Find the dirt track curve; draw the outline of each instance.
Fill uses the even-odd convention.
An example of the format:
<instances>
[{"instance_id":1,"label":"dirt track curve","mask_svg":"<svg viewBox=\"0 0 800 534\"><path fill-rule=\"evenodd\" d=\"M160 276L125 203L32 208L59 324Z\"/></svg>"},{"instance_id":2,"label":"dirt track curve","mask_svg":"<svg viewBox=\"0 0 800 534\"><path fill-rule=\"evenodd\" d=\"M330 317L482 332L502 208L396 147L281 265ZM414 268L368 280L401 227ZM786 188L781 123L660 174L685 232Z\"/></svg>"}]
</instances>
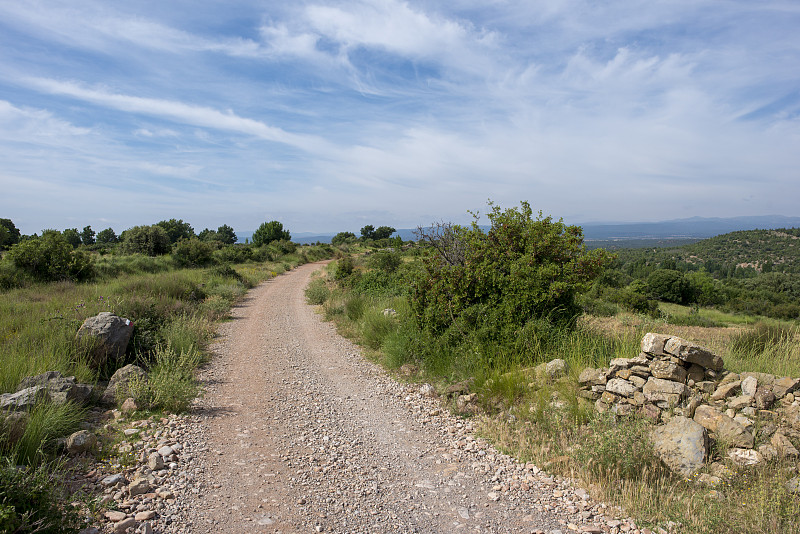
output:
<instances>
[{"instance_id":1,"label":"dirt track curve","mask_svg":"<svg viewBox=\"0 0 800 534\"><path fill-rule=\"evenodd\" d=\"M334 532L347 533L550 532L588 530L597 509L586 494L548 476L533 466L520 465L471 435L471 425L442 411L437 401L417 393L418 387L395 383L378 367L363 359L357 346L344 339L305 302L303 290L319 264L308 264L261 285L232 311L233 320L223 325L212 364L204 371L205 392L193 417L191 441L202 444L194 475L193 492L187 496L183 516L173 518L183 532L246 533Z\"/></svg>"}]
</instances>

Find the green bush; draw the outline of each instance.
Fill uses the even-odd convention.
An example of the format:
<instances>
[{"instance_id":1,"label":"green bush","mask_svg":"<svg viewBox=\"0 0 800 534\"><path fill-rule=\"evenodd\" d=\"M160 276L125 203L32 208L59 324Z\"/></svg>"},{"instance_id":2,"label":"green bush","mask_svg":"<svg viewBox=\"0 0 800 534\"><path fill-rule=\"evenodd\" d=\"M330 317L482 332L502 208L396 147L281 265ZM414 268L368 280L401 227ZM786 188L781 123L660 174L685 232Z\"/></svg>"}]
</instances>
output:
<instances>
[{"instance_id":1,"label":"green bush","mask_svg":"<svg viewBox=\"0 0 800 534\"><path fill-rule=\"evenodd\" d=\"M542 318L558 323L573 324L580 311L575 299L602 270L607 258L605 250L586 251L581 229L541 215L535 218L528 203L523 202L520 209L503 210L491 204L488 217L492 225L486 234L475 221L471 228L452 226L435 233L421 235L430 252L423 260L423 268L412 283L411 307L421 328L441 334L463 318L473 329L483 329L493 340L513 341L517 331L531 319Z\"/></svg>"},{"instance_id":2,"label":"green bush","mask_svg":"<svg viewBox=\"0 0 800 534\"><path fill-rule=\"evenodd\" d=\"M334 280L342 280L348 277L353 273L354 267L354 262L352 256L347 255L337 260L334 272Z\"/></svg>"},{"instance_id":3,"label":"green bush","mask_svg":"<svg viewBox=\"0 0 800 534\"><path fill-rule=\"evenodd\" d=\"M136 226L123 232L122 236L121 251L128 254L143 254L149 256L155 256L169 253L171 248L170 238L166 231L161 226L155 225L149 226Z\"/></svg>"},{"instance_id":4,"label":"green bush","mask_svg":"<svg viewBox=\"0 0 800 534\"><path fill-rule=\"evenodd\" d=\"M321 305L325 303L330 294L330 291L325 280L321 278L314 278L309 284L305 291L306 298L309 303L315 305Z\"/></svg>"},{"instance_id":5,"label":"green bush","mask_svg":"<svg viewBox=\"0 0 800 534\"><path fill-rule=\"evenodd\" d=\"M85 280L92 277L95 273L89 256L83 251L75 250L59 232L46 232L40 237L26 240L16 244L7 253L8 259L21 271L35 280L40 281L73 280Z\"/></svg>"},{"instance_id":6,"label":"green bush","mask_svg":"<svg viewBox=\"0 0 800 534\"><path fill-rule=\"evenodd\" d=\"M252 259L253 256L251 247L243 245L228 245L218 250L214 251L213 255L216 262L219 263L229 263L233 264L246 262Z\"/></svg>"},{"instance_id":7,"label":"green bush","mask_svg":"<svg viewBox=\"0 0 800 534\"><path fill-rule=\"evenodd\" d=\"M256 247L266 245L279 240L289 241L291 237L290 233L283 229L283 225L278 221L263 222L253 234L252 242Z\"/></svg>"},{"instance_id":8,"label":"green bush","mask_svg":"<svg viewBox=\"0 0 800 534\"><path fill-rule=\"evenodd\" d=\"M669 269L658 269L649 275L647 279L647 285L650 296L662 301L681 304L687 304L692 301L693 297L692 285L680 271Z\"/></svg>"},{"instance_id":9,"label":"green bush","mask_svg":"<svg viewBox=\"0 0 800 534\"><path fill-rule=\"evenodd\" d=\"M402 262L402 258L399 253L391 251L379 251L372 254L369 258L367 264L371 268L376 269L390 273L395 272Z\"/></svg>"},{"instance_id":10,"label":"green bush","mask_svg":"<svg viewBox=\"0 0 800 534\"><path fill-rule=\"evenodd\" d=\"M182 240L177 243L173 250L173 256L179 266L188 267L199 267L206 266L213 263L214 259L213 255L215 248L211 243L203 241L197 238L190 238L192 239Z\"/></svg>"},{"instance_id":11,"label":"green bush","mask_svg":"<svg viewBox=\"0 0 800 534\"><path fill-rule=\"evenodd\" d=\"M171 347L158 346L155 352L153 364L149 368L147 379L134 380L129 389L130 393L143 408L151 410L162 410L173 413L180 413L188 410L199 391L199 387L194 378L194 371L202 362L202 357L200 353L192 348L188 350L177 351Z\"/></svg>"},{"instance_id":12,"label":"green bush","mask_svg":"<svg viewBox=\"0 0 800 534\"><path fill-rule=\"evenodd\" d=\"M65 501L65 485L59 476L66 471L62 463L28 468L21 468L6 459L0 459L0 532L9 533L21 533L64 534L77 532L86 525L81 520L77 509Z\"/></svg>"}]
</instances>

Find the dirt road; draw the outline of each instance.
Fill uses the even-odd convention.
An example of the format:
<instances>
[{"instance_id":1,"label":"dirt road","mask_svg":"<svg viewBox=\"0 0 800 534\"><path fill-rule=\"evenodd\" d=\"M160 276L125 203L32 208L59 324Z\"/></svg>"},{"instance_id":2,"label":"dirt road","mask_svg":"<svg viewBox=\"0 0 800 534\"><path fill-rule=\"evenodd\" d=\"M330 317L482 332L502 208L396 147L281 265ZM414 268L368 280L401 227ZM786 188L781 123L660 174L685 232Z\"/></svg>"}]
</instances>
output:
<instances>
[{"instance_id":1,"label":"dirt road","mask_svg":"<svg viewBox=\"0 0 800 534\"><path fill-rule=\"evenodd\" d=\"M201 533L300 532L382 533L387 532L554 532L581 529L598 518L597 509L583 492L546 476L533 466L519 465L472 436L470 424L453 417L434 400L417 393L418 387L398 384L360 356L359 348L339 336L305 301L303 291L313 271L321 266L308 264L259 286L232 312L234 319L222 326L220 341L214 345L215 358L204 376L206 392L201 401L192 441L205 442L194 473L194 492L180 521L180 531Z\"/></svg>"}]
</instances>

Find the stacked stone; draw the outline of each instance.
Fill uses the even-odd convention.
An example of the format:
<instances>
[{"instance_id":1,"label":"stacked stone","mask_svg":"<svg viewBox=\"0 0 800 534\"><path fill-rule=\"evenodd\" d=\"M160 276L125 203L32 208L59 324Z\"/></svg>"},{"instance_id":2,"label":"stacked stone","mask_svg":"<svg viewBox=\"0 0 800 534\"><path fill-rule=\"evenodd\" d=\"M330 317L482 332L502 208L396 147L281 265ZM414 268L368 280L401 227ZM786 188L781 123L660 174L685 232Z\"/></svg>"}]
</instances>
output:
<instances>
[{"instance_id":1,"label":"stacked stone","mask_svg":"<svg viewBox=\"0 0 800 534\"><path fill-rule=\"evenodd\" d=\"M777 457L796 457L799 453L790 440L800 440L800 395L794 393L800 389L800 379L760 373L732 373L724 370L722 358L707 349L678 337L648 332L641 341L641 353L633 359L618 358L611 361L607 369L584 369L579 378L582 397L595 401L596 409L601 412L611 411L619 415L641 414L655 422L671 420L673 425L689 419L700 430L697 449L707 454L709 445L702 443L707 437L728 443L730 459L740 465L757 463ZM757 421L761 429L759 436L753 435ZM678 433L686 437L684 429ZM692 466L691 472L700 466Z\"/></svg>"},{"instance_id":2,"label":"stacked stone","mask_svg":"<svg viewBox=\"0 0 800 534\"><path fill-rule=\"evenodd\" d=\"M641 353L635 358L618 358L611 360L608 369L584 369L579 378L582 388L581 396L593 400L598 411L603 412L610 410L620 415L627 415L637 412L655 421L660 419L662 411L669 409L674 413L691 417L703 393L714 392L716 382L723 368L722 358L702 347L677 337L660 334L648 333L641 340Z\"/></svg>"}]
</instances>

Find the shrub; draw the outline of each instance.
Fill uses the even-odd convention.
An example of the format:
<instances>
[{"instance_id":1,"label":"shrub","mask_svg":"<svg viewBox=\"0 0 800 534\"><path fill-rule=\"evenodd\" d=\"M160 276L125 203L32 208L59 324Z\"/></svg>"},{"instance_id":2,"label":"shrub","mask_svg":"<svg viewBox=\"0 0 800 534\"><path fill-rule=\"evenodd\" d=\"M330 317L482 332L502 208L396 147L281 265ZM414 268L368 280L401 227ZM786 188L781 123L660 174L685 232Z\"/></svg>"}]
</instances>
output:
<instances>
[{"instance_id":1,"label":"shrub","mask_svg":"<svg viewBox=\"0 0 800 534\"><path fill-rule=\"evenodd\" d=\"M219 263L243 263L252 259L252 250L249 246L239 245L229 245L213 252L214 259Z\"/></svg>"},{"instance_id":2,"label":"shrub","mask_svg":"<svg viewBox=\"0 0 800 534\"><path fill-rule=\"evenodd\" d=\"M370 256L368 262L368 266L372 268L391 273L397 270L397 268L402 264L402 259L399 253L391 251L378 251Z\"/></svg>"},{"instance_id":3,"label":"shrub","mask_svg":"<svg viewBox=\"0 0 800 534\"><path fill-rule=\"evenodd\" d=\"M174 413L180 413L187 410L198 393L199 388L194 378L194 370L202 361L201 355L194 349L184 350L179 352L170 347L159 346L155 352L153 365L149 368L147 380L134 380L129 388L130 393L145 409L156 410L163 410Z\"/></svg>"},{"instance_id":4,"label":"shrub","mask_svg":"<svg viewBox=\"0 0 800 534\"><path fill-rule=\"evenodd\" d=\"M7 253L8 259L22 272L38 281L73 280L86 280L94 275L94 270L89 257L85 252L73 250L73 248L61 234L56 232L45 232L41 237L23 241L13 246Z\"/></svg>"},{"instance_id":5,"label":"shrub","mask_svg":"<svg viewBox=\"0 0 800 534\"><path fill-rule=\"evenodd\" d=\"M352 257L349 255L343 257L337 261L334 273L334 279L338 280L342 280L348 277L353 273L354 267L354 263Z\"/></svg>"},{"instance_id":6,"label":"shrub","mask_svg":"<svg viewBox=\"0 0 800 534\"><path fill-rule=\"evenodd\" d=\"M197 238L193 238L186 240L181 240L174 248L173 255L178 265L186 267L199 267L208 265L213 263L213 258L214 246L208 242L204 242Z\"/></svg>"},{"instance_id":7,"label":"shrub","mask_svg":"<svg viewBox=\"0 0 800 534\"><path fill-rule=\"evenodd\" d=\"M305 291L306 298L309 303L315 305L321 305L325 303L330 294L330 291L325 280L321 278L314 278L309 284Z\"/></svg>"},{"instance_id":8,"label":"shrub","mask_svg":"<svg viewBox=\"0 0 800 534\"><path fill-rule=\"evenodd\" d=\"M520 209L501 210L492 204L488 217L492 225L486 234L474 221L471 228L451 227L437 234L422 233L422 239L430 246L429 253L423 260L424 267L413 282L411 299L412 309L421 328L440 334L464 317L476 328L483 329L493 339L511 341L518 330L531 319L542 318L555 322L573 324L580 310L574 299L577 293L588 288L589 283L601 272L608 255L602 250L586 251L581 229L541 215L535 218L528 203L523 202Z\"/></svg>"},{"instance_id":9,"label":"shrub","mask_svg":"<svg viewBox=\"0 0 800 534\"><path fill-rule=\"evenodd\" d=\"M275 241L282 240L289 241L291 237L290 233L283 229L283 225L278 221L263 222L253 234L252 239L252 243L257 246L267 245Z\"/></svg>"},{"instance_id":10,"label":"shrub","mask_svg":"<svg viewBox=\"0 0 800 534\"><path fill-rule=\"evenodd\" d=\"M35 468L21 468L3 458L0 462L0 532L15 533L47 533L54 534L78 532L85 525L80 519L77 509L70 504L64 502L64 491L65 485L59 476L65 470L63 464L41 465Z\"/></svg>"},{"instance_id":11,"label":"shrub","mask_svg":"<svg viewBox=\"0 0 800 534\"><path fill-rule=\"evenodd\" d=\"M649 275L647 279L647 285L649 293L652 297L662 301L683 304L687 304L691 301L693 297L691 284L680 271L669 269L658 269Z\"/></svg>"},{"instance_id":12,"label":"shrub","mask_svg":"<svg viewBox=\"0 0 800 534\"><path fill-rule=\"evenodd\" d=\"M170 238L164 228L156 225L149 226L136 226L125 231L122 235L122 239L121 250L125 253L130 254L134 254L138 253L150 256L155 256L169 253L171 246Z\"/></svg>"}]
</instances>

